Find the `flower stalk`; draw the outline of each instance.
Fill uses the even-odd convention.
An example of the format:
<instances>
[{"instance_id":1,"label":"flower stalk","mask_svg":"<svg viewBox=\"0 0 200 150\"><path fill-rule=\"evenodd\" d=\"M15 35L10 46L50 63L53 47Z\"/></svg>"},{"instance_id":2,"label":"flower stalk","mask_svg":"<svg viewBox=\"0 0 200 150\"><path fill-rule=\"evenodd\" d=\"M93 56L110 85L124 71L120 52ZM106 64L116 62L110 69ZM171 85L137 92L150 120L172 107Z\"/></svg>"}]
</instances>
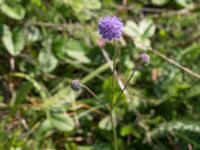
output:
<instances>
[{"instance_id":1,"label":"flower stalk","mask_svg":"<svg viewBox=\"0 0 200 150\"><path fill-rule=\"evenodd\" d=\"M100 35L101 35L104 40L113 41L115 41L115 45L113 61L112 78L112 91L111 96L110 105L107 105L101 101L101 99L91 90L85 85L80 84L79 80L73 80L71 84L71 88L75 91L77 91L82 87L86 90L97 99L100 104L101 104L108 110L112 127L113 136L114 142L114 149L117 150L118 150L118 141L116 128L115 119L113 114L115 114L113 112L116 105L119 101L122 95L126 89L131 79L138 68L140 63L141 62L139 62L133 70L124 87L118 96L116 100L115 100L114 96L115 90L115 81L117 78L116 66L116 62L118 58L118 49L117 40L119 40L122 34L122 29L124 25L118 17L114 16L112 17L109 16L102 18L98 26ZM140 55L140 60L142 60L143 63L148 64L150 60L150 57L146 54L144 53ZM115 73L116 71L116 75Z\"/></svg>"},{"instance_id":2,"label":"flower stalk","mask_svg":"<svg viewBox=\"0 0 200 150\"><path fill-rule=\"evenodd\" d=\"M116 100L113 106L114 108L116 106L120 99L122 95L126 89L131 79L139 67L139 65L138 63L134 69L133 69L131 74L124 87L121 91Z\"/></svg>"},{"instance_id":3,"label":"flower stalk","mask_svg":"<svg viewBox=\"0 0 200 150\"><path fill-rule=\"evenodd\" d=\"M114 108L113 106L115 102L114 101L115 84L116 77L115 75L116 65L116 61L118 57L118 50L117 43L115 40L115 47L114 54L113 63L113 67L112 74L113 72L112 77L112 95L111 104L111 108L109 112L110 117L112 126L113 136L114 140L114 144L115 150L119 150L118 149L117 134L114 121L113 112L113 108Z\"/></svg>"},{"instance_id":4,"label":"flower stalk","mask_svg":"<svg viewBox=\"0 0 200 150\"><path fill-rule=\"evenodd\" d=\"M113 134L114 140L114 144L115 150L118 150L118 145L117 134L115 124L113 113L113 109L112 106L109 112L110 117L111 121Z\"/></svg>"}]
</instances>

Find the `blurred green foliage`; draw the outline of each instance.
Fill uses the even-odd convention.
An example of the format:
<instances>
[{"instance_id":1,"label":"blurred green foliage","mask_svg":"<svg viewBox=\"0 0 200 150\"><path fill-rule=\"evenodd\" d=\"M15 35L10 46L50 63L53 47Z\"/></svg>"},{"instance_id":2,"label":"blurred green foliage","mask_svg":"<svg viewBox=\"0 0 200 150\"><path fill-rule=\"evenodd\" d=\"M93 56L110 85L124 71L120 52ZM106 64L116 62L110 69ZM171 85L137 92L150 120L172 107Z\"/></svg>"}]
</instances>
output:
<instances>
[{"instance_id":1,"label":"blurred green foliage","mask_svg":"<svg viewBox=\"0 0 200 150\"><path fill-rule=\"evenodd\" d=\"M129 37L134 36L141 40L146 45L150 45L164 54L196 72L200 72L200 4L199 0L112 0L0 0L0 33L1 38L0 45L0 116L1 120L0 127L0 149L9 149L13 150L28 149L39 150L43 149L90 150L113 150L111 126L108 114L90 94L84 91L75 92L70 89L70 80L77 78L93 90L103 101L108 102L111 94L111 71L99 48L99 38L97 25L100 18L109 15L118 15L126 25L124 29L124 36L119 42L120 56L117 70L122 81L126 81L139 54L147 50L139 43L135 42ZM200 116L200 81L166 62L154 54L151 54L151 64L137 71L127 90L129 97L123 96L119 105L115 108L114 113L120 150L172 150L185 150L191 147L195 150L200 149ZM114 47L113 43L106 43L105 50L112 59ZM119 94L120 88L115 94Z\"/></svg>"}]
</instances>

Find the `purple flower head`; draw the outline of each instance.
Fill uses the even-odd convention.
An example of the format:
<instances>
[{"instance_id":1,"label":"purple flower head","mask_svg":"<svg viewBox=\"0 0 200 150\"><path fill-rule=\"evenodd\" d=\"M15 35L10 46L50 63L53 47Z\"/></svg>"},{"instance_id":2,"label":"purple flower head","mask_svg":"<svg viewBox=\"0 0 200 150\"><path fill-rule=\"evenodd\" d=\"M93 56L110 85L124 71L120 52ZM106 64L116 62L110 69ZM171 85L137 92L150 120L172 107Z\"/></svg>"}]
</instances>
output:
<instances>
[{"instance_id":1,"label":"purple flower head","mask_svg":"<svg viewBox=\"0 0 200 150\"><path fill-rule=\"evenodd\" d=\"M140 55L140 59L146 64L148 64L150 61L150 56L148 55L149 54L143 53Z\"/></svg>"},{"instance_id":2,"label":"purple flower head","mask_svg":"<svg viewBox=\"0 0 200 150\"><path fill-rule=\"evenodd\" d=\"M109 16L105 16L107 17L102 18L100 21L98 26L99 32L103 39L108 39L110 41L113 39L119 40L120 36L121 38L122 33L122 29L124 25L119 18L115 16L111 17Z\"/></svg>"}]
</instances>

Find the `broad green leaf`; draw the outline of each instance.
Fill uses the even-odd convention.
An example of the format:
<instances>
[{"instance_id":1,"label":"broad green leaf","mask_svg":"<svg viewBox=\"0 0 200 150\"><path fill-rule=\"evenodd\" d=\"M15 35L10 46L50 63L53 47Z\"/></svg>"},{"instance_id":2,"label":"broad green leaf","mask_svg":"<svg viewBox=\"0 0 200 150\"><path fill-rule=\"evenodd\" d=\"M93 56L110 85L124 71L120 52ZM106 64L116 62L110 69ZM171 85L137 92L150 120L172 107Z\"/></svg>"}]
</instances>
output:
<instances>
[{"instance_id":1,"label":"broad green leaf","mask_svg":"<svg viewBox=\"0 0 200 150\"><path fill-rule=\"evenodd\" d=\"M16 55L19 55L20 53L24 48L26 40L24 34L22 30L18 28L16 28L13 32L13 40L15 47L15 51Z\"/></svg>"},{"instance_id":2,"label":"broad green leaf","mask_svg":"<svg viewBox=\"0 0 200 150\"><path fill-rule=\"evenodd\" d=\"M200 132L200 127L198 122L193 121L179 120L175 120L177 121L173 121L165 123L160 124L160 125L151 131L151 135L154 136L158 136L168 133L166 132L181 131L190 132L199 134Z\"/></svg>"},{"instance_id":3,"label":"broad green leaf","mask_svg":"<svg viewBox=\"0 0 200 150\"><path fill-rule=\"evenodd\" d=\"M153 21L149 19L143 19L139 24L139 28L141 35L142 33L143 38L150 37L154 35L156 27L155 26L153 23Z\"/></svg>"},{"instance_id":4,"label":"broad green leaf","mask_svg":"<svg viewBox=\"0 0 200 150\"><path fill-rule=\"evenodd\" d=\"M121 136L126 136L131 134L134 129L132 124L128 124L128 125L122 127L120 132Z\"/></svg>"},{"instance_id":5,"label":"broad green leaf","mask_svg":"<svg viewBox=\"0 0 200 150\"><path fill-rule=\"evenodd\" d=\"M89 20L93 15L92 10L97 10L101 8L101 4L100 0L75 0L77 1L71 0L62 0L62 4L63 3L67 5L70 5L78 19L81 21Z\"/></svg>"},{"instance_id":6,"label":"broad green leaf","mask_svg":"<svg viewBox=\"0 0 200 150\"><path fill-rule=\"evenodd\" d=\"M99 0L84 0L84 4L86 8L93 10L94 8L94 10L99 9L101 8L101 4Z\"/></svg>"},{"instance_id":7,"label":"broad green leaf","mask_svg":"<svg viewBox=\"0 0 200 150\"><path fill-rule=\"evenodd\" d=\"M14 56L16 55L15 50L15 49L12 37L12 33L10 29L7 25L3 25L3 32L2 41L5 47L10 54Z\"/></svg>"},{"instance_id":8,"label":"broad green leaf","mask_svg":"<svg viewBox=\"0 0 200 150\"><path fill-rule=\"evenodd\" d=\"M151 43L150 40L148 38L138 38L138 41L134 41L135 46L138 48L143 50L148 50L148 49ZM139 41L139 42L138 41Z\"/></svg>"},{"instance_id":9,"label":"broad green leaf","mask_svg":"<svg viewBox=\"0 0 200 150\"><path fill-rule=\"evenodd\" d=\"M45 132L53 128L51 124L50 120L46 119L41 125L41 126L39 130L41 132Z\"/></svg>"},{"instance_id":10,"label":"broad green leaf","mask_svg":"<svg viewBox=\"0 0 200 150\"><path fill-rule=\"evenodd\" d=\"M103 88L102 91L103 96L102 100L105 102L111 102L112 98L112 77L110 76L111 77L107 77L104 81L102 88ZM115 89L115 91L113 95L114 103L115 101L120 93L121 93L121 88L120 90L119 86L116 86ZM117 85L118 85L117 80L116 82L115 80L115 85Z\"/></svg>"},{"instance_id":11,"label":"broad green leaf","mask_svg":"<svg viewBox=\"0 0 200 150\"><path fill-rule=\"evenodd\" d=\"M106 130L110 131L108 130L112 130L112 124L110 116L107 116L105 117L100 121L98 125L100 129ZM113 115L114 125L116 128L117 123L116 116L114 112L112 112Z\"/></svg>"},{"instance_id":12,"label":"broad green leaf","mask_svg":"<svg viewBox=\"0 0 200 150\"><path fill-rule=\"evenodd\" d=\"M38 41L41 35L40 36L40 32L38 28L34 26L29 26L26 30L27 36L26 34L27 38L28 43L29 42L33 42Z\"/></svg>"},{"instance_id":13,"label":"broad green leaf","mask_svg":"<svg viewBox=\"0 0 200 150\"><path fill-rule=\"evenodd\" d=\"M71 5L71 6L75 12L78 12L76 13L83 11L85 9L94 10L99 9L101 8L101 4L99 0L79 0L73 1L75 0L70 0L66 1L67 0L63 1L65 3Z\"/></svg>"},{"instance_id":14,"label":"broad green leaf","mask_svg":"<svg viewBox=\"0 0 200 150\"><path fill-rule=\"evenodd\" d=\"M188 93L188 97L190 98L195 97L199 97L200 95L200 86L198 85L195 86L194 85Z\"/></svg>"},{"instance_id":15,"label":"broad green leaf","mask_svg":"<svg viewBox=\"0 0 200 150\"><path fill-rule=\"evenodd\" d=\"M102 0L103 5L107 7L110 7L108 6L112 5L112 0Z\"/></svg>"},{"instance_id":16,"label":"broad green leaf","mask_svg":"<svg viewBox=\"0 0 200 150\"><path fill-rule=\"evenodd\" d=\"M82 63L90 63L90 59L87 57L83 51L71 50L67 50L67 52L68 56L69 56L78 61Z\"/></svg>"},{"instance_id":17,"label":"broad green leaf","mask_svg":"<svg viewBox=\"0 0 200 150\"><path fill-rule=\"evenodd\" d=\"M106 116L106 117L102 119L99 123L99 125L98 125L100 129L107 130L112 130L112 126L111 121L109 116Z\"/></svg>"},{"instance_id":18,"label":"broad green leaf","mask_svg":"<svg viewBox=\"0 0 200 150\"><path fill-rule=\"evenodd\" d=\"M41 50L39 54L39 57L38 57L41 69L43 72L49 72L53 71L56 67L58 62L55 56L49 51L47 51Z\"/></svg>"},{"instance_id":19,"label":"broad green leaf","mask_svg":"<svg viewBox=\"0 0 200 150\"><path fill-rule=\"evenodd\" d=\"M176 2L177 3L183 7L190 7L192 3L192 0L175 0Z\"/></svg>"},{"instance_id":20,"label":"broad green leaf","mask_svg":"<svg viewBox=\"0 0 200 150\"><path fill-rule=\"evenodd\" d=\"M140 33L138 25L134 22L132 21L128 21L127 20L126 25L123 30L125 34L132 37L136 37L141 36L141 33Z\"/></svg>"},{"instance_id":21,"label":"broad green leaf","mask_svg":"<svg viewBox=\"0 0 200 150\"><path fill-rule=\"evenodd\" d=\"M0 6L1 11L5 14L11 18L18 20L20 20L24 18L25 14L25 10L22 6L15 4L17 5L12 6L12 7L6 4L7 3L2 3Z\"/></svg>"},{"instance_id":22,"label":"broad green leaf","mask_svg":"<svg viewBox=\"0 0 200 150\"><path fill-rule=\"evenodd\" d=\"M141 21L140 22L138 26L135 22L131 21L127 21L126 24L126 25L123 30L125 34L129 35L127 36L135 37L139 37L143 36L145 38L153 36L153 35L155 32L155 25L154 25L152 20L148 19L144 19Z\"/></svg>"},{"instance_id":23,"label":"broad green leaf","mask_svg":"<svg viewBox=\"0 0 200 150\"><path fill-rule=\"evenodd\" d=\"M121 136L126 136L131 134L132 135L136 138L139 138L137 139L141 138L141 133L137 130L135 130L133 124L130 124L126 125L122 127L120 132Z\"/></svg>"},{"instance_id":24,"label":"broad green leaf","mask_svg":"<svg viewBox=\"0 0 200 150\"><path fill-rule=\"evenodd\" d=\"M90 11L84 10L78 13L76 13L77 16L80 21L83 21L91 19L92 15L92 13Z\"/></svg>"},{"instance_id":25,"label":"broad green leaf","mask_svg":"<svg viewBox=\"0 0 200 150\"><path fill-rule=\"evenodd\" d=\"M152 3L155 5L161 6L167 3L169 0L152 0Z\"/></svg>"},{"instance_id":26,"label":"broad green leaf","mask_svg":"<svg viewBox=\"0 0 200 150\"><path fill-rule=\"evenodd\" d=\"M137 42L135 39L134 42L135 46L140 49L144 50L148 48L149 47L151 42L150 41L148 38L152 36L155 32L155 25L154 25L152 20L147 19L143 19L141 22L140 20L139 27L136 23L132 21L127 21L126 26L124 28L124 33L129 36L137 39Z\"/></svg>"},{"instance_id":27,"label":"broad green leaf","mask_svg":"<svg viewBox=\"0 0 200 150\"><path fill-rule=\"evenodd\" d=\"M56 128L61 131L72 131L74 129L75 125L75 124L72 118L66 113L52 113L51 116L51 122L52 126Z\"/></svg>"},{"instance_id":28,"label":"broad green leaf","mask_svg":"<svg viewBox=\"0 0 200 150\"><path fill-rule=\"evenodd\" d=\"M7 50L12 56L16 56L20 54L23 49L25 45L25 38L23 33L20 29L16 28L15 29L13 32L12 34L12 32L8 26L7 25L3 25L3 32L2 41L4 45Z\"/></svg>"},{"instance_id":29,"label":"broad green leaf","mask_svg":"<svg viewBox=\"0 0 200 150\"><path fill-rule=\"evenodd\" d=\"M80 41L75 40L73 39L69 39L67 43L67 49L66 51L67 55L76 60L77 60L77 62L85 63L89 63L91 62L89 58L86 55L86 50L82 42Z\"/></svg>"}]
</instances>

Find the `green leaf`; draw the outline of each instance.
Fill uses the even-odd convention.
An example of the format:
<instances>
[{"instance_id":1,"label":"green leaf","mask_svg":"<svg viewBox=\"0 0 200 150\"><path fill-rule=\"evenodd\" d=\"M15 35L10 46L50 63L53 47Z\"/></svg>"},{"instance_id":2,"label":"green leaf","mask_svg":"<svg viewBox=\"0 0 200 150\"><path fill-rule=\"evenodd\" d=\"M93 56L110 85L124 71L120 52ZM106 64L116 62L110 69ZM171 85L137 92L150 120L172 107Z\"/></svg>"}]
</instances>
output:
<instances>
[{"instance_id":1,"label":"green leaf","mask_svg":"<svg viewBox=\"0 0 200 150\"><path fill-rule=\"evenodd\" d=\"M90 63L90 59L86 56L84 51L72 50L67 50L67 52L68 56L69 56L74 59L82 63Z\"/></svg>"},{"instance_id":2,"label":"green leaf","mask_svg":"<svg viewBox=\"0 0 200 150\"><path fill-rule=\"evenodd\" d=\"M12 37L12 32L11 32L9 27L7 25L3 25L3 32L2 41L5 47L10 54L14 56L16 55L15 50L15 49Z\"/></svg>"},{"instance_id":3,"label":"green leaf","mask_svg":"<svg viewBox=\"0 0 200 150\"><path fill-rule=\"evenodd\" d=\"M84 0L85 6L87 8L92 10L96 10L101 8L101 4L99 0Z\"/></svg>"},{"instance_id":4,"label":"green leaf","mask_svg":"<svg viewBox=\"0 0 200 150\"><path fill-rule=\"evenodd\" d=\"M75 0L77 1L71 0L62 0L62 3L69 5L70 5L78 19L82 21L89 20L93 15L92 10L97 10L101 8L101 4L100 0Z\"/></svg>"},{"instance_id":5,"label":"green leaf","mask_svg":"<svg viewBox=\"0 0 200 150\"><path fill-rule=\"evenodd\" d=\"M142 33L143 38L152 37L154 35L156 27L155 26L153 23L153 21L149 19L143 19L139 24L139 28L141 35Z\"/></svg>"},{"instance_id":6,"label":"green leaf","mask_svg":"<svg viewBox=\"0 0 200 150\"><path fill-rule=\"evenodd\" d=\"M183 120L183 121L176 120L176 121L169 122L161 124L156 128L151 131L151 135L154 136L158 136L168 133L166 132L181 131L190 132L199 134L200 133L200 129L199 122Z\"/></svg>"},{"instance_id":7,"label":"green leaf","mask_svg":"<svg viewBox=\"0 0 200 150\"><path fill-rule=\"evenodd\" d=\"M188 97L190 98L195 97L199 97L200 93L200 86L198 85L195 86L194 85L188 93Z\"/></svg>"},{"instance_id":8,"label":"green leaf","mask_svg":"<svg viewBox=\"0 0 200 150\"><path fill-rule=\"evenodd\" d=\"M152 37L154 35L156 27L155 26L153 23L153 21L149 19L143 19L141 22L140 20L139 27L135 22L131 21L127 21L126 26L124 28L124 33L129 36L135 38L136 38L139 40L137 41L134 40L134 42L135 46L140 49L145 50L150 46L151 42L149 39L149 37ZM138 42L139 41L141 42Z\"/></svg>"},{"instance_id":9,"label":"green leaf","mask_svg":"<svg viewBox=\"0 0 200 150\"><path fill-rule=\"evenodd\" d=\"M154 5L161 6L167 3L169 0L152 0L152 2Z\"/></svg>"},{"instance_id":10,"label":"green leaf","mask_svg":"<svg viewBox=\"0 0 200 150\"><path fill-rule=\"evenodd\" d=\"M138 26L135 22L131 21L127 21L126 24L126 26L124 28L124 33L129 36L134 37L138 37L142 38L141 37L145 38L153 36L155 32L155 28L156 30L154 23L153 25L153 21L149 19L144 19L141 21L140 22Z\"/></svg>"},{"instance_id":11,"label":"green leaf","mask_svg":"<svg viewBox=\"0 0 200 150\"><path fill-rule=\"evenodd\" d=\"M6 4L7 3L2 3L0 7L1 11L5 14L11 18L18 20L20 20L24 18L25 14L25 9L21 6L16 4L13 6L12 7Z\"/></svg>"},{"instance_id":12,"label":"green leaf","mask_svg":"<svg viewBox=\"0 0 200 150\"><path fill-rule=\"evenodd\" d=\"M132 124L128 124L124 126L121 128L120 135L124 137L128 135L134 135L134 137L139 138L141 138L140 132L139 131L134 129L134 125L131 123Z\"/></svg>"},{"instance_id":13,"label":"green leaf","mask_svg":"<svg viewBox=\"0 0 200 150\"><path fill-rule=\"evenodd\" d=\"M103 96L102 100L105 102L109 102L110 101L111 103L112 95L112 77L110 76L111 77L106 77L108 78L104 79L104 82L102 88L102 92ZM121 90L119 86L116 86L115 89L114 96L113 94L114 103L115 101L120 93L121 93ZM118 83L119 82L115 81L115 85L119 85L118 84Z\"/></svg>"},{"instance_id":14,"label":"green leaf","mask_svg":"<svg viewBox=\"0 0 200 150\"><path fill-rule=\"evenodd\" d=\"M126 35L133 37L137 37L141 36L141 33L139 32L139 28L137 24L135 22L131 21L128 21L127 20L126 25L123 30Z\"/></svg>"},{"instance_id":15,"label":"green leaf","mask_svg":"<svg viewBox=\"0 0 200 150\"><path fill-rule=\"evenodd\" d=\"M98 125L100 129L107 130L107 131L112 130L112 124L111 119L109 114L108 116L104 117L99 123ZM114 111L111 113L113 114L114 126L116 127L117 124L116 115Z\"/></svg>"},{"instance_id":16,"label":"green leaf","mask_svg":"<svg viewBox=\"0 0 200 150\"><path fill-rule=\"evenodd\" d=\"M183 7L190 7L192 3L192 1L190 0L175 0L176 2L177 3Z\"/></svg>"},{"instance_id":17,"label":"green leaf","mask_svg":"<svg viewBox=\"0 0 200 150\"><path fill-rule=\"evenodd\" d=\"M19 55L22 50L24 49L25 43L26 40L22 30L18 28L14 28L16 29L13 31L13 40L15 47L15 51L16 55Z\"/></svg>"},{"instance_id":18,"label":"green leaf","mask_svg":"<svg viewBox=\"0 0 200 150\"><path fill-rule=\"evenodd\" d=\"M43 72L47 72L45 73L53 71L56 67L58 63L58 62L55 56L49 51L41 50L39 54L39 57L38 57L40 64L40 66Z\"/></svg>"},{"instance_id":19,"label":"green leaf","mask_svg":"<svg viewBox=\"0 0 200 150\"><path fill-rule=\"evenodd\" d=\"M122 127L120 132L121 136L126 136L130 134L131 134L134 129L132 124L127 125Z\"/></svg>"},{"instance_id":20,"label":"green leaf","mask_svg":"<svg viewBox=\"0 0 200 150\"><path fill-rule=\"evenodd\" d=\"M98 125L100 129L106 130L110 131L108 130L112 130L112 126L111 121L109 116L106 116L106 117L102 119L99 123L99 125Z\"/></svg>"},{"instance_id":21,"label":"green leaf","mask_svg":"<svg viewBox=\"0 0 200 150\"><path fill-rule=\"evenodd\" d=\"M33 87L32 83L28 82L25 82L20 88L20 90L19 88L16 94L16 97L14 103L12 104L14 108L14 109L23 101L26 96L30 91Z\"/></svg>"},{"instance_id":22,"label":"green leaf","mask_svg":"<svg viewBox=\"0 0 200 150\"><path fill-rule=\"evenodd\" d=\"M56 128L61 131L72 131L74 129L75 125L75 124L72 118L66 113L52 113L51 116L51 122L52 126Z\"/></svg>"},{"instance_id":23,"label":"green leaf","mask_svg":"<svg viewBox=\"0 0 200 150\"><path fill-rule=\"evenodd\" d=\"M7 25L3 25L3 30L2 41L6 49L12 56L16 56L20 54L23 49L25 45L25 38L23 32L19 28L15 28L15 29L12 34L10 29Z\"/></svg>"},{"instance_id":24,"label":"green leaf","mask_svg":"<svg viewBox=\"0 0 200 150\"><path fill-rule=\"evenodd\" d=\"M65 2L63 3L70 4L73 9L76 13L78 13L84 10L84 9L95 10L99 9L101 8L101 4L99 0L79 0L73 1L75 0L70 0L66 1L66 0L62 2Z\"/></svg>"},{"instance_id":25,"label":"green leaf","mask_svg":"<svg viewBox=\"0 0 200 150\"><path fill-rule=\"evenodd\" d=\"M147 38L139 38L137 39L141 42L135 41L134 42L135 46L139 49L144 50L148 50L149 45L150 47L151 41Z\"/></svg>"},{"instance_id":26,"label":"green leaf","mask_svg":"<svg viewBox=\"0 0 200 150\"><path fill-rule=\"evenodd\" d=\"M53 128L51 124L50 120L46 119L41 125L41 126L39 130L41 132L45 132Z\"/></svg>"},{"instance_id":27,"label":"green leaf","mask_svg":"<svg viewBox=\"0 0 200 150\"><path fill-rule=\"evenodd\" d=\"M34 42L39 40L40 38L40 32L38 28L34 26L30 26L26 29L27 37L27 41L30 42Z\"/></svg>"},{"instance_id":28,"label":"green leaf","mask_svg":"<svg viewBox=\"0 0 200 150\"><path fill-rule=\"evenodd\" d=\"M86 51L82 42L76 40L70 39L69 39L67 43L67 52L66 50L67 55L81 63L89 63L91 62L89 58L87 57L86 52Z\"/></svg>"}]
</instances>

